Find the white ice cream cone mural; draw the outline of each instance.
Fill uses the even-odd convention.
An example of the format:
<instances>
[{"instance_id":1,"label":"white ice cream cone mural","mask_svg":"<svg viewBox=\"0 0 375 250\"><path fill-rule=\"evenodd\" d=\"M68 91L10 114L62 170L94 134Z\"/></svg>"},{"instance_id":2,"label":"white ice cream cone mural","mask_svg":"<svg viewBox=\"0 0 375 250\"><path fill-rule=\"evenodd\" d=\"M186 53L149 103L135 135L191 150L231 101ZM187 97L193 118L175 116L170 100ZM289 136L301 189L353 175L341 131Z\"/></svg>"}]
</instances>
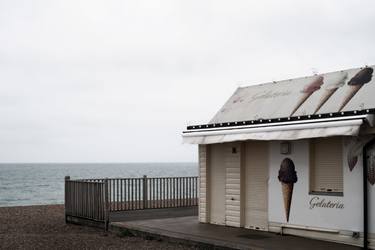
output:
<instances>
[{"instance_id":1,"label":"white ice cream cone mural","mask_svg":"<svg viewBox=\"0 0 375 250\"><path fill-rule=\"evenodd\" d=\"M285 211L286 221L289 222L289 218L292 200L294 183L298 182L297 181L297 174L295 170L295 166L292 160L288 158L285 158L281 163L278 178L281 183L281 186L283 197Z\"/></svg>"},{"instance_id":2,"label":"white ice cream cone mural","mask_svg":"<svg viewBox=\"0 0 375 250\"><path fill-rule=\"evenodd\" d=\"M301 95L297 103L291 113L290 116L293 116L294 114L302 105L315 91L319 90L321 85L323 84L323 79L325 79L321 76L315 76L312 80L311 82L304 86L304 87L301 91Z\"/></svg>"},{"instance_id":3,"label":"white ice cream cone mural","mask_svg":"<svg viewBox=\"0 0 375 250\"><path fill-rule=\"evenodd\" d=\"M324 81L323 89L319 102L316 107L314 114L316 114L321 108L336 91L345 84L345 80L347 79L347 72L342 71L335 75L330 79L325 78Z\"/></svg>"}]
</instances>

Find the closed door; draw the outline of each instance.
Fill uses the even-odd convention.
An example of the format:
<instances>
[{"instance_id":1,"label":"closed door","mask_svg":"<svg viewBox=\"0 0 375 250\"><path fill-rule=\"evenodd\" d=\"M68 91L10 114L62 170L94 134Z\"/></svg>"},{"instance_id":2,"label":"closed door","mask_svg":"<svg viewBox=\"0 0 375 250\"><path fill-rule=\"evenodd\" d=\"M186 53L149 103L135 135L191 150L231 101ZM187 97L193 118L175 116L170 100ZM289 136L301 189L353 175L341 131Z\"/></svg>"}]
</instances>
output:
<instances>
[{"instance_id":1,"label":"closed door","mask_svg":"<svg viewBox=\"0 0 375 250\"><path fill-rule=\"evenodd\" d=\"M212 144L210 148L211 159L209 172L210 174L210 222L214 224L225 225L225 166L224 157L225 149L223 144Z\"/></svg>"},{"instance_id":2,"label":"closed door","mask_svg":"<svg viewBox=\"0 0 375 250\"><path fill-rule=\"evenodd\" d=\"M248 228L268 231L268 142L262 141L250 141L245 143L245 211L244 213L245 217L244 226Z\"/></svg>"}]
</instances>

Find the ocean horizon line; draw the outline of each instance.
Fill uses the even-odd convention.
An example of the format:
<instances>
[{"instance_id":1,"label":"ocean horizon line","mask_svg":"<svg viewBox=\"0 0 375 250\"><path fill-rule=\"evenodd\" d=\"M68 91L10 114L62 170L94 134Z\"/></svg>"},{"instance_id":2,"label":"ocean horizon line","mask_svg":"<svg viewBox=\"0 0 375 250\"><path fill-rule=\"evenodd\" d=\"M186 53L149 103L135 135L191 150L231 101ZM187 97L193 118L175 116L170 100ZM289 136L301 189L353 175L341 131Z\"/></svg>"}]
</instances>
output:
<instances>
[{"instance_id":1,"label":"ocean horizon line","mask_svg":"<svg viewBox=\"0 0 375 250\"><path fill-rule=\"evenodd\" d=\"M119 162L91 162L87 161L89 162L0 162L0 164L148 164L159 163L164 164L183 163L198 163L198 161L139 161Z\"/></svg>"}]
</instances>

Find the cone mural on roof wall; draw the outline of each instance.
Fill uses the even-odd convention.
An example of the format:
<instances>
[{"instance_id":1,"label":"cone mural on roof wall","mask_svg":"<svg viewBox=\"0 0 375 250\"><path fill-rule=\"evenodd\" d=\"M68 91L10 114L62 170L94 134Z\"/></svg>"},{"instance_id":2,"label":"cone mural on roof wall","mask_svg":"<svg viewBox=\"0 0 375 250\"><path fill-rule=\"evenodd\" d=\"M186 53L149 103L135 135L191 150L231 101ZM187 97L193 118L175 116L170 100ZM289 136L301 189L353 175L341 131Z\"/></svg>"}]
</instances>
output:
<instances>
[{"instance_id":1,"label":"cone mural on roof wall","mask_svg":"<svg viewBox=\"0 0 375 250\"><path fill-rule=\"evenodd\" d=\"M325 79L325 84L324 82L323 89L324 89L316 108L314 112L315 115L328 100L340 87L344 86L346 80L348 75L347 72L343 71L339 72L336 76L335 74L332 79Z\"/></svg>"},{"instance_id":2,"label":"cone mural on roof wall","mask_svg":"<svg viewBox=\"0 0 375 250\"><path fill-rule=\"evenodd\" d=\"M375 78L373 77L375 65L365 67L343 70L304 77L270 82L256 85L240 86L223 106L209 122L209 124L222 124L230 122L246 121L267 120L275 121L279 120L289 120L293 121L301 119L327 118L328 114L334 117L350 115L356 115L355 110L362 114L367 113L375 114L375 98L373 98L375 91Z\"/></svg>"},{"instance_id":3,"label":"cone mural on roof wall","mask_svg":"<svg viewBox=\"0 0 375 250\"><path fill-rule=\"evenodd\" d=\"M369 67L365 67L358 72L349 80L348 84L347 84L349 88L338 110L340 112L366 83L370 82L372 78L373 68Z\"/></svg>"},{"instance_id":4,"label":"cone mural on roof wall","mask_svg":"<svg viewBox=\"0 0 375 250\"><path fill-rule=\"evenodd\" d=\"M290 158L285 158L281 163L278 178L281 183L285 213L286 218L287 222L289 222L289 218L290 212L293 193L294 183L296 183L298 178L297 179L297 174L295 170L295 166L293 162Z\"/></svg>"},{"instance_id":5,"label":"cone mural on roof wall","mask_svg":"<svg viewBox=\"0 0 375 250\"><path fill-rule=\"evenodd\" d=\"M302 105L314 92L320 89L320 87L323 83L323 76L315 76L311 82L304 86L304 87L301 91L302 95L300 97L297 103L289 116L293 116L294 114Z\"/></svg>"}]
</instances>

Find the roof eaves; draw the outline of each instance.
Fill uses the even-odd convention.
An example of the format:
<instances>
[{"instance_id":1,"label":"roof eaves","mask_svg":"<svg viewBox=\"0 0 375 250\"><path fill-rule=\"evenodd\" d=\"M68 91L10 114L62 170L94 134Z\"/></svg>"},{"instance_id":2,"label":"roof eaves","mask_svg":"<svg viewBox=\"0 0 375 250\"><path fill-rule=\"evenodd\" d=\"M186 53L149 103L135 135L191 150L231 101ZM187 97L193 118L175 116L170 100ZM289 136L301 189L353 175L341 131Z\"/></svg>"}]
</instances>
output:
<instances>
[{"instance_id":1,"label":"roof eaves","mask_svg":"<svg viewBox=\"0 0 375 250\"><path fill-rule=\"evenodd\" d=\"M364 109L364 110L342 111L344 112L327 113L310 115L306 115L289 117L285 117L266 119L261 118L256 120L236 121L221 123L210 123L206 124L194 125L187 126L187 132L198 130L210 129L219 128L240 128L241 126L252 125L257 125L277 123L283 122L302 121L317 120L329 118L342 117L371 114L375 114L375 109Z\"/></svg>"}]
</instances>

